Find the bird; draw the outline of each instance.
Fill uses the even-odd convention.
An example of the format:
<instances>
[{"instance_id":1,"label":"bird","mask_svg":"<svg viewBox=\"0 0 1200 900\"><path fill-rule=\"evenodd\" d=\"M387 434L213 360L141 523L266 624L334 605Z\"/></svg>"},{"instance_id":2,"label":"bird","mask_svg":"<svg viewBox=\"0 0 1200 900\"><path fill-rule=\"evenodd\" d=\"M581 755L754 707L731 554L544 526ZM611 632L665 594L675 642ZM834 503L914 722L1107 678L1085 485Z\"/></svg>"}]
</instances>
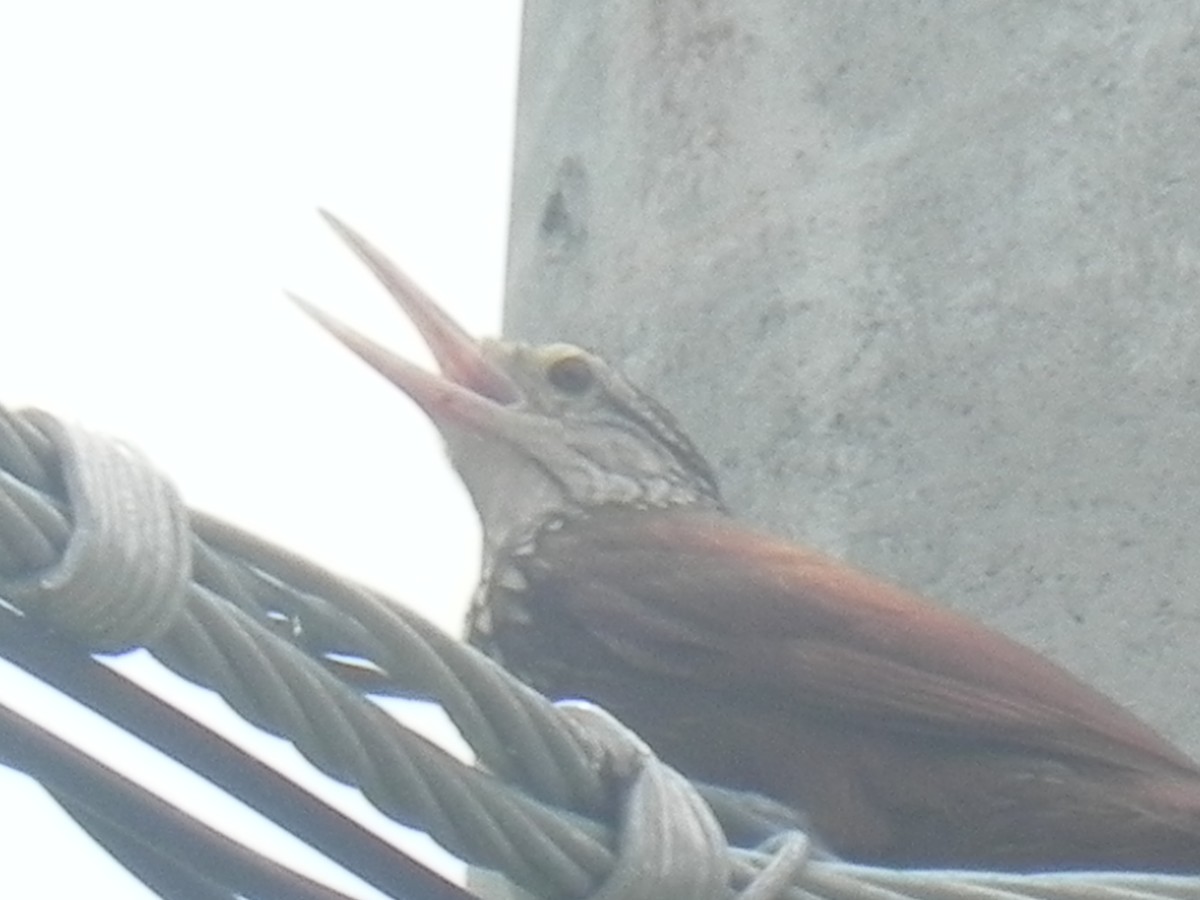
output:
<instances>
[{"instance_id":1,"label":"bird","mask_svg":"<svg viewBox=\"0 0 1200 900\"><path fill-rule=\"evenodd\" d=\"M426 371L297 296L291 298L338 340L410 398L435 424L481 518L483 538L482 576L466 620L467 639L550 699L583 699L599 704L637 732L662 759L692 779L770 797L801 811L822 844L847 861L895 867L945 867L1014 871L1113 870L1200 873L1200 766L1123 707L1034 650L970 618L816 550L739 522L725 507L714 471L667 409L598 356L571 344L533 345L471 336L381 252L337 217L321 212L334 231L372 271L428 343L439 371Z\"/></svg>"}]
</instances>

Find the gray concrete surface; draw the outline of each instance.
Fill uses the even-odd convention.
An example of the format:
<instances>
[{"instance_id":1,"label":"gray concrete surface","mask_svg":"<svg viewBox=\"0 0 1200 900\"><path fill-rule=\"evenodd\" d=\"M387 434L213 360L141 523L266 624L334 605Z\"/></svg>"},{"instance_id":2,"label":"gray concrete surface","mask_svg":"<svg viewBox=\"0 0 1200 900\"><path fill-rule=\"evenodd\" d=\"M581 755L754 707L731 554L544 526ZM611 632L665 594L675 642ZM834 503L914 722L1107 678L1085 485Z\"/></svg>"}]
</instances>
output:
<instances>
[{"instance_id":1,"label":"gray concrete surface","mask_svg":"<svg viewBox=\"0 0 1200 900\"><path fill-rule=\"evenodd\" d=\"M931 3L657 0L527 0L508 285L508 329L525 339L571 339L608 355L674 409L722 473L728 500L744 517L808 542L975 615L1033 645L1128 705L1200 757L1200 458L1200 4L971 2Z\"/></svg>"}]
</instances>

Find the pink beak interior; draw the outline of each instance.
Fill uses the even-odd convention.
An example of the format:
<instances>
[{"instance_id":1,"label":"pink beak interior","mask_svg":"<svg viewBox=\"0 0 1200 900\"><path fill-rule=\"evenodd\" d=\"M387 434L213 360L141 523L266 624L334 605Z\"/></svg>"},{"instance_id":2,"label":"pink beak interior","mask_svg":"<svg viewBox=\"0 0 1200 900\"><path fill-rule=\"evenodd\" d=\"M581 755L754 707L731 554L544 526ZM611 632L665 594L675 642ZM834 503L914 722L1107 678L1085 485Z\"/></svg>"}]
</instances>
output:
<instances>
[{"instance_id":1,"label":"pink beak interior","mask_svg":"<svg viewBox=\"0 0 1200 900\"><path fill-rule=\"evenodd\" d=\"M323 218L371 269L421 333L439 365L441 375L427 372L298 297L288 295L298 306L348 348L418 403L437 425L449 420L486 429L493 428L498 424L498 413L520 400L520 392L510 377L483 354L479 342L470 336L390 260L358 234L328 212L320 211Z\"/></svg>"}]
</instances>

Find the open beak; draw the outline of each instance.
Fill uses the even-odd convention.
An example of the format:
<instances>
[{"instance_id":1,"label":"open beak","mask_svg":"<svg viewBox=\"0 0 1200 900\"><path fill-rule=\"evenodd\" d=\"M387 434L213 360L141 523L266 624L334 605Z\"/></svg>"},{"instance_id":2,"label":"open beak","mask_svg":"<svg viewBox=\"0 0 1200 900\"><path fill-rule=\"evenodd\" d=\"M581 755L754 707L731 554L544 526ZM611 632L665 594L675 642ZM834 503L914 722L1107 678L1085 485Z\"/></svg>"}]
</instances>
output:
<instances>
[{"instance_id":1,"label":"open beak","mask_svg":"<svg viewBox=\"0 0 1200 900\"><path fill-rule=\"evenodd\" d=\"M439 365L440 375L423 370L295 295L287 294L310 317L383 376L411 397L438 425L453 423L489 431L504 430L501 423L508 418L504 413L520 401L520 391L503 369L484 354L480 342L470 336L409 278L374 246L331 214L322 210L322 217L376 275L422 335Z\"/></svg>"}]
</instances>

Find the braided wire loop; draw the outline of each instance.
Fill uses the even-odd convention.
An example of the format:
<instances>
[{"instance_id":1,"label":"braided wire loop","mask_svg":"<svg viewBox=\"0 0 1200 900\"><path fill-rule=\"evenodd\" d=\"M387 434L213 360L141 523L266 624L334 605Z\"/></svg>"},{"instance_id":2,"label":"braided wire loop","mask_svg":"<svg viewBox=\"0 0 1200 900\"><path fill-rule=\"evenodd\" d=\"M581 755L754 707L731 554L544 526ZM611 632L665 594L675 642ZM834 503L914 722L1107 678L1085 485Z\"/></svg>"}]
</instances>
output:
<instances>
[{"instance_id":1,"label":"braided wire loop","mask_svg":"<svg viewBox=\"0 0 1200 900\"><path fill-rule=\"evenodd\" d=\"M41 433L44 460L52 453L59 465L48 472L38 465L28 445L24 454L9 454L20 461L22 470L36 472L48 486L56 474L64 494L62 510L69 511L69 522L56 518L53 507L42 507L34 490L21 490L17 475L3 475L10 488L6 510L25 526L14 530L12 555L23 545L41 564L29 570L0 575L0 594L29 614L100 652L118 652L151 643L168 630L184 603L191 569L188 513L173 486L136 450L118 441L99 437L40 411L28 411L4 433L11 434L21 427Z\"/></svg>"}]
</instances>

